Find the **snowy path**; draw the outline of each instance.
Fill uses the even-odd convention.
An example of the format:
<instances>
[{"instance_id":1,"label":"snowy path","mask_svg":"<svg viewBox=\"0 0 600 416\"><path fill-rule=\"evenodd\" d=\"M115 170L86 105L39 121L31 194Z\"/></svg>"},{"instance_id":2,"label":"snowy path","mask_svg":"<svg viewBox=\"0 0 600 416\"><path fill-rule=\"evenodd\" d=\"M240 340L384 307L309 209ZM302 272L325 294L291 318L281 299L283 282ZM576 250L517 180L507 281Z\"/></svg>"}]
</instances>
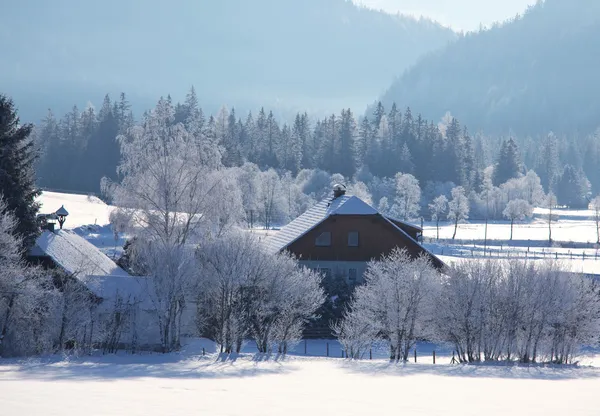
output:
<instances>
[{"instance_id":1,"label":"snowy path","mask_svg":"<svg viewBox=\"0 0 600 416\"><path fill-rule=\"evenodd\" d=\"M394 414L419 415L566 415L575 416L600 414L600 407L596 398L600 383L600 368L568 368L564 369L431 365L427 364L391 365L384 361L350 362L338 359L316 359L292 358L282 362L258 362L248 355L233 362L216 362L214 358L179 360L177 356L137 356L92 358L88 361L54 362L33 361L20 363L0 361L0 413L7 416L66 415L84 414L88 416L123 415L131 416L186 415L286 415L368 415L387 410Z\"/></svg>"}]
</instances>

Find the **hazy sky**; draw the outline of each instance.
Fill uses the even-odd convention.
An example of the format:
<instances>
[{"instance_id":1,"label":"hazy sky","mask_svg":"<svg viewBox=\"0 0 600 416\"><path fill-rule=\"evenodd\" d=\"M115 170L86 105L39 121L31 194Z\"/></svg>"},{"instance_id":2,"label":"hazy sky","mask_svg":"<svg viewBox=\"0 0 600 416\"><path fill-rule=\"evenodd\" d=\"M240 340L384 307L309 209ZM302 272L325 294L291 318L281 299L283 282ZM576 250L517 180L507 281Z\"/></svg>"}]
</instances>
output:
<instances>
[{"instance_id":1,"label":"hazy sky","mask_svg":"<svg viewBox=\"0 0 600 416\"><path fill-rule=\"evenodd\" d=\"M427 16L457 30L477 30L480 24L489 25L495 21L502 21L524 11L530 4L535 4L537 0L355 0L356 3L361 3L372 8L381 9L393 13L399 12L419 16Z\"/></svg>"}]
</instances>

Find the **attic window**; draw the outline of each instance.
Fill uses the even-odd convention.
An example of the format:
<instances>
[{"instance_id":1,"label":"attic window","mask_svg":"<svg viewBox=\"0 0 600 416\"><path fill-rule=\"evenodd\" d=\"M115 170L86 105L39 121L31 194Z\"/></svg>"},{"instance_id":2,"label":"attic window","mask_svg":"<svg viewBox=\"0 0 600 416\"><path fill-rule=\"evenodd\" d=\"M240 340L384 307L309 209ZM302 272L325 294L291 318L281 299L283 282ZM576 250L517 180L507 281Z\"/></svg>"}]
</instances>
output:
<instances>
[{"instance_id":1,"label":"attic window","mask_svg":"<svg viewBox=\"0 0 600 416\"><path fill-rule=\"evenodd\" d=\"M315 243L317 247L327 247L331 246L331 232L323 232L316 238Z\"/></svg>"},{"instance_id":2,"label":"attic window","mask_svg":"<svg viewBox=\"0 0 600 416\"><path fill-rule=\"evenodd\" d=\"M359 233L356 231L352 231L348 233L348 246L351 247L358 247L359 245Z\"/></svg>"}]
</instances>

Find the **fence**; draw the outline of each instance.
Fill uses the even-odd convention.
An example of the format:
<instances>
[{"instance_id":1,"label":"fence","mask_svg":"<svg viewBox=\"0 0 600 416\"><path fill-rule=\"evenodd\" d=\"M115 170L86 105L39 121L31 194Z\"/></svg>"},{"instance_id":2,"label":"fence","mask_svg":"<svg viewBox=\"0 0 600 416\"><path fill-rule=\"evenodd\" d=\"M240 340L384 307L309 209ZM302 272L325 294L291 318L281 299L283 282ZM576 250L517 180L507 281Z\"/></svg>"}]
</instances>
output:
<instances>
[{"instance_id":1,"label":"fence","mask_svg":"<svg viewBox=\"0 0 600 416\"><path fill-rule=\"evenodd\" d=\"M562 251L558 248L550 248L524 247L520 249L518 247L501 245L497 246L482 246L475 243L472 247L465 245L446 245L438 243L434 244L427 244L429 250L434 254L453 257L486 257L510 259L510 258L521 259L544 259L567 260L596 261L600 261L600 249L597 248L578 252L572 250Z\"/></svg>"},{"instance_id":2,"label":"fence","mask_svg":"<svg viewBox=\"0 0 600 416\"><path fill-rule=\"evenodd\" d=\"M288 355L300 357L329 358L347 359L348 357L341 344L336 339L323 339L319 340L311 339L304 339L288 351ZM454 352L446 347L426 342L418 342L415 347L411 349L409 361L424 364L443 364L450 363ZM390 360L390 351L386 346L378 344L374 344L358 359L363 360ZM196 350L203 355L216 352L215 344L211 342L202 345L201 349ZM242 349L242 353L249 354L254 354L258 353L254 342L249 341Z\"/></svg>"}]
</instances>

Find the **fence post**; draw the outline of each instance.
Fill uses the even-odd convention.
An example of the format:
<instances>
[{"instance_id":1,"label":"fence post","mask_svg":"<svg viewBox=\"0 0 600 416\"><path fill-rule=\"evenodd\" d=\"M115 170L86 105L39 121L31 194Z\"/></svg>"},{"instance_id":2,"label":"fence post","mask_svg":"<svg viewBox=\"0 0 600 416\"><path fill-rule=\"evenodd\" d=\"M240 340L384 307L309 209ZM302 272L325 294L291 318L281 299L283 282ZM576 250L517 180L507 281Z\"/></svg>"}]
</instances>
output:
<instances>
[{"instance_id":1,"label":"fence post","mask_svg":"<svg viewBox=\"0 0 600 416\"><path fill-rule=\"evenodd\" d=\"M436 362L436 353L434 349L433 351L433 363L435 366Z\"/></svg>"},{"instance_id":2,"label":"fence post","mask_svg":"<svg viewBox=\"0 0 600 416\"><path fill-rule=\"evenodd\" d=\"M329 357L329 343L326 343L326 356Z\"/></svg>"},{"instance_id":3,"label":"fence post","mask_svg":"<svg viewBox=\"0 0 600 416\"><path fill-rule=\"evenodd\" d=\"M203 346L202 351L202 355L205 356L205 349Z\"/></svg>"},{"instance_id":4,"label":"fence post","mask_svg":"<svg viewBox=\"0 0 600 416\"><path fill-rule=\"evenodd\" d=\"M414 361L416 364L417 360L417 351L415 346L414 353Z\"/></svg>"},{"instance_id":5,"label":"fence post","mask_svg":"<svg viewBox=\"0 0 600 416\"><path fill-rule=\"evenodd\" d=\"M372 360L372 348L370 348L369 355L369 359Z\"/></svg>"},{"instance_id":6,"label":"fence post","mask_svg":"<svg viewBox=\"0 0 600 416\"><path fill-rule=\"evenodd\" d=\"M307 355L307 341L305 338L304 343L304 354Z\"/></svg>"},{"instance_id":7,"label":"fence post","mask_svg":"<svg viewBox=\"0 0 600 416\"><path fill-rule=\"evenodd\" d=\"M341 358L344 358L344 351L342 348L341 353Z\"/></svg>"}]
</instances>

